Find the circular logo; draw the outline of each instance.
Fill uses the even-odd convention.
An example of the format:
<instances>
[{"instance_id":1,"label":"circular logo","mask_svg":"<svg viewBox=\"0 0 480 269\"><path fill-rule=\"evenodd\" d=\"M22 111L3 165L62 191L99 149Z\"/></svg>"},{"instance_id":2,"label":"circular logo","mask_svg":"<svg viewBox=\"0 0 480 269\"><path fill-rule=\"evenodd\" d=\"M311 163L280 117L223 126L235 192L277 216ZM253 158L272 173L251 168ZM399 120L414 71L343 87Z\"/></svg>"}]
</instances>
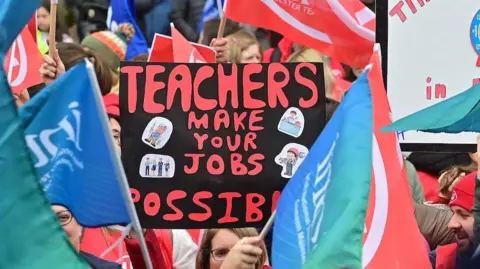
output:
<instances>
[{"instance_id":1,"label":"circular logo","mask_svg":"<svg viewBox=\"0 0 480 269\"><path fill-rule=\"evenodd\" d=\"M477 54L480 55L480 10L478 10L473 20L472 20L470 32L470 36L472 44L473 47Z\"/></svg>"}]
</instances>

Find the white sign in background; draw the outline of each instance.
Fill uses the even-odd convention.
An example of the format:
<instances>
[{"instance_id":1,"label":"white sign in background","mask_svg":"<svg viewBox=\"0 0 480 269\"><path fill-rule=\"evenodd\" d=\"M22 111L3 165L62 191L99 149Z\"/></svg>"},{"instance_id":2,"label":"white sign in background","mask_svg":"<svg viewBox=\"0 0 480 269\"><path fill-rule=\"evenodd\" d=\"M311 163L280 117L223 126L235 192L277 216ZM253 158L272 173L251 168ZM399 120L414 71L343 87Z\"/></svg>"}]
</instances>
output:
<instances>
[{"instance_id":1,"label":"white sign in background","mask_svg":"<svg viewBox=\"0 0 480 269\"><path fill-rule=\"evenodd\" d=\"M446 88L446 98L452 97L471 87L475 78L480 78L480 67L476 66L478 56L472 45L470 37L472 22L480 8L480 0L463 0L459 1L439 0L428 1L416 0L388 0L389 6L389 14L393 12L394 8L398 3L403 2L402 10L405 15L406 19L403 23L398 15L389 16L388 43L388 96L392 111L392 119L396 120L446 99L445 98L436 98L436 84L443 84ZM400 143L441 144L476 144L475 134L471 133L453 134L433 134L411 131L399 136ZM431 99L427 99L427 86L431 86ZM416 13L412 12L407 2L414 5ZM431 83L426 83L429 77ZM441 92L442 86L437 87ZM419 5L423 2L424 6Z\"/></svg>"}]
</instances>

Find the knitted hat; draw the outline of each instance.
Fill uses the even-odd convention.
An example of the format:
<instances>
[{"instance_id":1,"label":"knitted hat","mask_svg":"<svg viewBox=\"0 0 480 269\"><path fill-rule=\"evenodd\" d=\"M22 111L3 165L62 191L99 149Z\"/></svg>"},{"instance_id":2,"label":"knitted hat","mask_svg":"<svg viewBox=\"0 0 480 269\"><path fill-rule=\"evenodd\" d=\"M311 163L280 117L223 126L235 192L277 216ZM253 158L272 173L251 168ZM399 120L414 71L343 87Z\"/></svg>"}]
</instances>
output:
<instances>
[{"instance_id":1,"label":"knitted hat","mask_svg":"<svg viewBox=\"0 0 480 269\"><path fill-rule=\"evenodd\" d=\"M295 156L297 156L298 158L299 154L299 150L295 148L291 148L287 151L290 152L291 152L295 154Z\"/></svg>"},{"instance_id":2,"label":"knitted hat","mask_svg":"<svg viewBox=\"0 0 480 269\"><path fill-rule=\"evenodd\" d=\"M450 207L454 206L458 206L470 212L471 212L474 204L475 193L475 181L477 176L477 172L473 172L465 176L453 187L452 196L449 205Z\"/></svg>"},{"instance_id":3,"label":"knitted hat","mask_svg":"<svg viewBox=\"0 0 480 269\"><path fill-rule=\"evenodd\" d=\"M96 32L89 35L84 38L82 42L83 46L93 51L99 55L104 58L112 70L116 72L118 69L121 61L125 60L125 57L128 44L135 34L135 29L132 24L128 23L124 23L119 25L115 32L110 31L106 31Z\"/></svg>"},{"instance_id":4,"label":"knitted hat","mask_svg":"<svg viewBox=\"0 0 480 269\"><path fill-rule=\"evenodd\" d=\"M103 96L103 100L106 111L108 115L115 118L119 118L120 114L119 103L119 96L116 94L109 94L105 96Z\"/></svg>"}]
</instances>

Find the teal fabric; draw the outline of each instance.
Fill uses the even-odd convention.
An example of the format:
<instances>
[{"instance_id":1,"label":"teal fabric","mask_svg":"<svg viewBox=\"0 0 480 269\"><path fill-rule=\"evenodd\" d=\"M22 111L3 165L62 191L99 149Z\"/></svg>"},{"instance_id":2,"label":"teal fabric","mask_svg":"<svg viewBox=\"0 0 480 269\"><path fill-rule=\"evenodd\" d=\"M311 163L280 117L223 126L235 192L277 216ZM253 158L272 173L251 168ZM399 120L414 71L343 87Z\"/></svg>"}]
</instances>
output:
<instances>
[{"instance_id":1,"label":"teal fabric","mask_svg":"<svg viewBox=\"0 0 480 269\"><path fill-rule=\"evenodd\" d=\"M477 85L455 96L403 118L398 120L382 129L382 132L415 130L424 131L432 133L449 133L472 132L480 132L480 84Z\"/></svg>"}]
</instances>

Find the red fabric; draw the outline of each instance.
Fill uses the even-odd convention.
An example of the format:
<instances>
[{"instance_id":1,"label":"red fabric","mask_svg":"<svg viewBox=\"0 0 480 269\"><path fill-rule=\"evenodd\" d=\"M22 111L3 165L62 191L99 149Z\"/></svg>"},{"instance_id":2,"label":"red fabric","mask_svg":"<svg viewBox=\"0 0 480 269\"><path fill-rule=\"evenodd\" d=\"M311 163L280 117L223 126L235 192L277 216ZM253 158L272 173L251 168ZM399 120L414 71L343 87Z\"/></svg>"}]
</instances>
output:
<instances>
[{"instance_id":1,"label":"red fabric","mask_svg":"<svg viewBox=\"0 0 480 269\"><path fill-rule=\"evenodd\" d=\"M290 5L288 1L262 0L244 0L240 1L227 1L225 8L225 16L235 21L275 31L296 42L311 48L351 66L362 68L368 64L372 52L375 39L375 15L359 0L335 0L327 1L323 0L301 1L295 1L295 5Z\"/></svg>"},{"instance_id":2,"label":"red fabric","mask_svg":"<svg viewBox=\"0 0 480 269\"><path fill-rule=\"evenodd\" d=\"M413 203L409 190L408 181L401 167L403 160L401 156L396 134L392 132L385 133L380 131L381 128L391 123L390 112L391 112L383 82L379 51L375 51L371 60L372 67L368 75L368 79L372 94L374 139L373 150L373 168L372 186L366 220L366 232L364 237L363 254L364 269L378 269L391 268L393 260L396 268L430 269L431 265L428 257L428 253L424 246L424 239L419 230L414 214Z\"/></svg>"},{"instance_id":3,"label":"red fabric","mask_svg":"<svg viewBox=\"0 0 480 269\"><path fill-rule=\"evenodd\" d=\"M146 230L145 235L147 246L152 263L154 269L173 269L173 249L170 230ZM138 241L129 239L125 239L121 246L121 251L117 248L112 251L102 258L109 261L119 263L125 269L141 269L146 268ZM82 251L92 254L98 257L121 236L121 232L114 232L99 228L86 228L82 240L80 247Z\"/></svg>"},{"instance_id":4,"label":"red fabric","mask_svg":"<svg viewBox=\"0 0 480 269\"><path fill-rule=\"evenodd\" d=\"M193 241L198 245L202 242L201 241L203 234L203 230L199 229L188 229L187 231L190 235Z\"/></svg>"},{"instance_id":5,"label":"red fabric","mask_svg":"<svg viewBox=\"0 0 480 269\"><path fill-rule=\"evenodd\" d=\"M278 44L278 48L280 51L281 55L280 62L286 62L291 55L294 42L284 37L285 38L282 38ZM265 51L263 55L263 62L267 63L271 62L271 59L275 48L270 48Z\"/></svg>"},{"instance_id":6,"label":"red fabric","mask_svg":"<svg viewBox=\"0 0 480 269\"><path fill-rule=\"evenodd\" d=\"M427 201L436 201L438 197L439 191L439 187L438 178L431 175L427 173L420 171L416 171L423 189L424 194Z\"/></svg>"},{"instance_id":7,"label":"red fabric","mask_svg":"<svg viewBox=\"0 0 480 269\"><path fill-rule=\"evenodd\" d=\"M174 62L174 53L173 42L172 37L156 34L154 38L149 57L149 62ZM214 50L210 47L200 44L190 42L190 43L208 63L216 63L216 55Z\"/></svg>"},{"instance_id":8,"label":"red fabric","mask_svg":"<svg viewBox=\"0 0 480 269\"><path fill-rule=\"evenodd\" d=\"M34 39L30 33L28 27L25 27L14 42L4 59L4 64L3 66L13 93L18 94L30 87L42 83L42 79L39 70L42 64L42 58L36 44Z\"/></svg>"},{"instance_id":9,"label":"red fabric","mask_svg":"<svg viewBox=\"0 0 480 269\"><path fill-rule=\"evenodd\" d=\"M120 116L119 101L119 96L116 94L112 94L114 93L103 96L103 100L106 111L108 115L110 115L118 117Z\"/></svg>"},{"instance_id":10,"label":"red fabric","mask_svg":"<svg viewBox=\"0 0 480 269\"><path fill-rule=\"evenodd\" d=\"M153 230L146 230L145 234L144 234L150 258L151 258L153 269L173 269L173 263L172 259L173 255L173 250L170 248L169 250L164 248L164 245L159 242L163 242L168 245L172 245L170 232L167 230L161 230L166 232L157 232ZM141 250L140 246L137 240L125 239L126 248L127 248L130 258L135 269L146 269L146 267Z\"/></svg>"},{"instance_id":11,"label":"red fabric","mask_svg":"<svg viewBox=\"0 0 480 269\"><path fill-rule=\"evenodd\" d=\"M125 269L133 269L131 260L127 251L125 244L121 244L121 251L117 248L113 250L105 256L101 257L102 253L112 245L121 235L120 233L114 233L105 229L99 228L85 228L83 237L81 243L80 247L81 251L86 252L106 260L120 264Z\"/></svg>"},{"instance_id":12,"label":"red fabric","mask_svg":"<svg viewBox=\"0 0 480 269\"><path fill-rule=\"evenodd\" d=\"M333 99L338 102L341 102L346 91L347 92L349 90L352 84L352 83L341 78L335 78L333 92Z\"/></svg>"},{"instance_id":13,"label":"red fabric","mask_svg":"<svg viewBox=\"0 0 480 269\"><path fill-rule=\"evenodd\" d=\"M466 210L471 212L474 204L475 196L475 180L477 176L477 172L473 172L465 176L458 181L453 188L452 195L449 205L450 207L455 206L460 206Z\"/></svg>"},{"instance_id":14,"label":"red fabric","mask_svg":"<svg viewBox=\"0 0 480 269\"><path fill-rule=\"evenodd\" d=\"M457 248L457 244L456 243L443 246L438 247L436 251L436 264L435 269L455 269L456 263Z\"/></svg>"},{"instance_id":15,"label":"red fabric","mask_svg":"<svg viewBox=\"0 0 480 269\"><path fill-rule=\"evenodd\" d=\"M333 73L335 78L337 79L338 78L343 79L345 76L345 71L341 63L341 62L338 61L334 59L331 59L330 63L331 69Z\"/></svg>"},{"instance_id":16,"label":"red fabric","mask_svg":"<svg viewBox=\"0 0 480 269\"><path fill-rule=\"evenodd\" d=\"M173 46L174 62L181 63L205 63L206 61L204 58L180 32L172 25L171 29ZM215 61L211 62L214 63Z\"/></svg>"},{"instance_id":17,"label":"red fabric","mask_svg":"<svg viewBox=\"0 0 480 269\"><path fill-rule=\"evenodd\" d=\"M34 39L34 42L37 43L37 13L35 12L32 17L27 26L29 31Z\"/></svg>"},{"instance_id":18,"label":"red fabric","mask_svg":"<svg viewBox=\"0 0 480 269\"><path fill-rule=\"evenodd\" d=\"M263 268L264 269L272 269L272 267L268 265L264 265Z\"/></svg>"}]
</instances>

